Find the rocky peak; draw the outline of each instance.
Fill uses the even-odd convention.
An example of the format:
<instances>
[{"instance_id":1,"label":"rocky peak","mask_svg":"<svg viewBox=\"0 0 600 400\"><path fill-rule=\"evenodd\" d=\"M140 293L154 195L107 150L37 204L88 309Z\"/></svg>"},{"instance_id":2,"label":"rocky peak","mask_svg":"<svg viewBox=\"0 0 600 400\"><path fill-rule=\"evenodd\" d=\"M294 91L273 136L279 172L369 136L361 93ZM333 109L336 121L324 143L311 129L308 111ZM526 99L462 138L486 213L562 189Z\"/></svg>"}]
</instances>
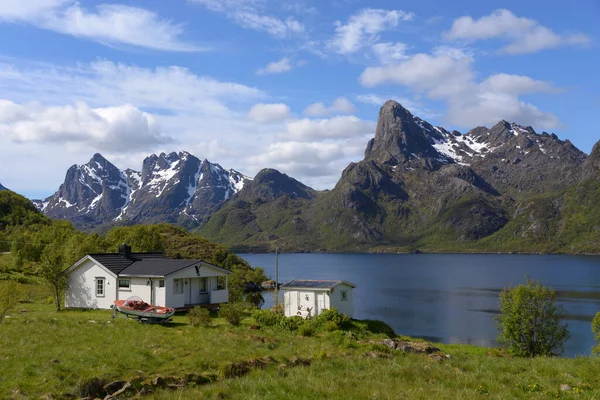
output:
<instances>
[{"instance_id":1,"label":"rocky peak","mask_svg":"<svg viewBox=\"0 0 600 400\"><path fill-rule=\"evenodd\" d=\"M591 179L595 179L600 181L600 140L594 146L589 156L585 162L583 168L583 172L582 177L584 180Z\"/></svg>"},{"instance_id":2,"label":"rocky peak","mask_svg":"<svg viewBox=\"0 0 600 400\"><path fill-rule=\"evenodd\" d=\"M3 190L9 190L1 184L0 185L0 191Z\"/></svg>"},{"instance_id":3,"label":"rocky peak","mask_svg":"<svg viewBox=\"0 0 600 400\"><path fill-rule=\"evenodd\" d=\"M365 153L365 160L373 160L379 163L395 165L403 164L415 158L438 158L438 154L432 147L427 136L427 130L434 132L430 124L425 125L421 118L416 118L405 108L397 102L391 100L386 102L380 110L377 125L375 137L368 144Z\"/></svg>"},{"instance_id":4,"label":"rocky peak","mask_svg":"<svg viewBox=\"0 0 600 400\"><path fill-rule=\"evenodd\" d=\"M274 169L267 168L260 171L253 180L247 183L239 193L240 198L250 200L258 198L264 201L270 201L285 195L294 198L300 198L311 199L315 197L317 192L313 189L290 177Z\"/></svg>"}]
</instances>

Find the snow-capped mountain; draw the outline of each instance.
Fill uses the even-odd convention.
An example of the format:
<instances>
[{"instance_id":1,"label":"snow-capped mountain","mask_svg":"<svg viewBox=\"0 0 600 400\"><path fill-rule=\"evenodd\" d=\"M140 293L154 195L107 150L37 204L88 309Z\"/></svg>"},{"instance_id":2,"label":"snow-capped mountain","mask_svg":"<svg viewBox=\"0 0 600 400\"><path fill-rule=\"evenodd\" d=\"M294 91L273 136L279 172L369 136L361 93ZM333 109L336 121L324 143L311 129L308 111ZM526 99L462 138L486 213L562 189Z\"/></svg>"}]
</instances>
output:
<instances>
[{"instance_id":1,"label":"snow-capped mountain","mask_svg":"<svg viewBox=\"0 0 600 400\"><path fill-rule=\"evenodd\" d=\"M0 191L3 190L9 190L1 184L0 185Z\"/></svg>"},{"instance_id":2,"label":"snow-capped mountain","mask_svg":"<svg viewBox=\"0 0 600 400\"><path fill-rule=\"evenodd\" d=\"M130 169L122 171L99 154L95 154L87 164L69 167L64 182L55 194L43 200L34 201L37 207L50 217L68 219L81 226L92 226L111 222L126 223L153 222L159 221L189 223L199 220L213 208L239 191L250 178L234 170L225 170L218 164L199 159L187 152L182 151L178 153L151 155L144 160L141 173Z\"/></svg>"}]
</instances>

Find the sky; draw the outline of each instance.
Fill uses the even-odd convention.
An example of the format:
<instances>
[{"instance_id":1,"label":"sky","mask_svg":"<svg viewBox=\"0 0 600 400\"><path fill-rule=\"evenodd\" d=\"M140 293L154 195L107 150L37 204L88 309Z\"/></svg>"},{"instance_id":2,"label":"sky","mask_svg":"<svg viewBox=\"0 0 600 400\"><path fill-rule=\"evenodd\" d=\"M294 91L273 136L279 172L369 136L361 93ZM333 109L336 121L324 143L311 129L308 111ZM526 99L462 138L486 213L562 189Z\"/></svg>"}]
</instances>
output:
<instances>
[{"instance_id":1,"label":"sky","mask_svg":"<svg viewBox=\"0 0 600 400\"><path fill-rule=\"evenodd\" d=\"M0 184L31 198L44 198L57 191L70 165L86 163L97 151L121 169L141 170L143 159L152 153L185 151L253 177L261 168L275 168L317 189L333 188L347 164L361 160L368 140L374 135L378 110L386 100L393 99L432 124L465 132L477 126L491 126L503 119L559 135L588 154L600 135L597 118L600 113L600 51L600 3L596 0L561 1L553 0L485 1L473 0L403 2L387 0L142 0L121 2L58 0L1 0L0 5Z\"/></svg>"}]
</instances>

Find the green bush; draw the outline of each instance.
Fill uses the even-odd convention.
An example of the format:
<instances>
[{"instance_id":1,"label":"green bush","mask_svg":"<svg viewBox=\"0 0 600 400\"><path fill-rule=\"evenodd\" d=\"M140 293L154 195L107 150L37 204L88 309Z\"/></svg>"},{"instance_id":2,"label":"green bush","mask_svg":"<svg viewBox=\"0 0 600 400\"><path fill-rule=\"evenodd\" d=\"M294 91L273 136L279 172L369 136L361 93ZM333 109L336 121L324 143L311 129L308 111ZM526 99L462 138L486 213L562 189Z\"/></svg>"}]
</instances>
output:
<instances>
[{"instance_id":1,"label":"green bush","mask_svg":"<svg viewBox=\"0 0 600 400\"><path fill-rule=\"evenodd\" d=\"M229 303L221 306L219 313L219 317L223 318L232 325L239 326L242 320L247 314L246 310L247 306L243 303Z\"/></svg>"},{"instance_id":2,"label":"green bush","mask_svg":"<svg viewBox=\"0 0 600 400\"><path fill-rule=\"evenodd\" d=\"M187 315L192 326L208 326L212 320L208 309L200 307L201 306L196 306L189 311Z\"/></svg>"},{"instance_id":3,"label":"green bush","mask_svg":"<svg viewBox=\"0 0 600 400\"><path fill-rule=\"evenodd\" d=\"M592 331L594 335L594 338L597 344L596 346L592 348L592 352L595 354L599 354L600 352L600 312L598 312L595 316L592 321Z\"/></svg>"},{"instance_id":4,"label":"green bush","mask_svg":"<svg viewBox=\"0 0 600 400\"><path fill-rule=\"evenodd\" d=\"M304 321L304 323L298 327L298 334L301 336L305 337L309 337L314 335L316 330L313 322L309 321Z\"/></svg>"},{"instance_id":5,"label":"green bush","mask_svg":"<svg viewBox=\"0 0 600 400\"><path fill-rule=\"evenodd\" d=\"M563 308L555 304L556 292L526 277L527 284L504 290L500 295L500 315L495 318L498 322L497 327L500 331L498 341L505 344L512 355L529 357L558 355L562 352L564 343L570 337L566 324L561 324L561 320L566 315Z\"/></svg>"},{"instance_id":6,"label":"green bush","mask_svg":"<svg viewBox=\"0 0 600 400\"><path fill-rule=\"evenodd\" d=\"M252 316L258 323L267 326L274 326L278 325L281 319L286 317L282 315L267 309L266 310L262 309L258 309L253 311Z\"/></svg>"},{"instance_id":7,"label":"green bush","mask_svg":"<svg viewBox=\"0 0 600 400\"><path fill-rule=\"evenodd\" d=\"M327 332L331 332L339 330L339 327L337 323L333 321L328 321L323 324L322 329Z\"/></svg>"},{"instance_id":8,"label":"green bush","mask_svg":"<svg viewBox=\"0 0 600 400\"><path fill-rule=\"evenodd\" d=\"M298 316L293 316L291 317L284 317L280 319L277 325L280 328L285 329L291 331L296 331L305 321L302 317Z\"/></svg>"},{"instance_id":9,"label":"green bush","mask_svg":"<svg viewBox=\"0 0 600 400\"><path fill-rule=\"evenodd\" d=\"M334 306L333 308L324 310L314 319L316 324L325 327L326 323L329 328L328 330L334 330L347 328L351 325L351 320L346 314L340 313ZM334 323L337 328L332 329Z\"/></svg>"}]
</instances>

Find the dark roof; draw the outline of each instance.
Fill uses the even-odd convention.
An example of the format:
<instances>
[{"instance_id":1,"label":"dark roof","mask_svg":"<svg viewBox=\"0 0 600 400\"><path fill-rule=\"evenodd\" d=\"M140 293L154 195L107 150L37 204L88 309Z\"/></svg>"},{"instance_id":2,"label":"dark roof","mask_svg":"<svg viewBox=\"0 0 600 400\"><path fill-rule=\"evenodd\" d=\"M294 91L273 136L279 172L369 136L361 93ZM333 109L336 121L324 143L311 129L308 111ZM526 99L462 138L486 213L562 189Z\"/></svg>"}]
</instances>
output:
<instances>
[{"instance_id":1,"label":"dark roof","mask_svg":"<svg viewBox=\"0 0 600 400\"><path fill-rule=\"evenodd\" d=\"M145 260L167 259L164 253L153 252L149 253L131 253L129 258L119 253L100 253L90 254L88 255L104 266L112 272L118 274L123 270L135 262Z\"/></svg>"},{"instance_id":2,"label":"dark roof","mask_svg":"<svg viewBox=\"0 0 600 400\"><path fill-rule=\"evenodd\" d=\"M356 286L348 282L339 280L293 280L280 286L282 288L308 288L329 289L339 284L344 283L355 288Z\"/></svg>"},{"instance_id":3,"label":"dark roof","mask_svg":"<svg viewBox=\"0 0 600 400\"><path fill-rule=\"evenodd\" d=\"M201 260L170 259L169 259L150 259L148 260L136 261L119 273L119 275L144 276L165 276L185 268L201 262Z\"/></svg>"}]
</instances>

